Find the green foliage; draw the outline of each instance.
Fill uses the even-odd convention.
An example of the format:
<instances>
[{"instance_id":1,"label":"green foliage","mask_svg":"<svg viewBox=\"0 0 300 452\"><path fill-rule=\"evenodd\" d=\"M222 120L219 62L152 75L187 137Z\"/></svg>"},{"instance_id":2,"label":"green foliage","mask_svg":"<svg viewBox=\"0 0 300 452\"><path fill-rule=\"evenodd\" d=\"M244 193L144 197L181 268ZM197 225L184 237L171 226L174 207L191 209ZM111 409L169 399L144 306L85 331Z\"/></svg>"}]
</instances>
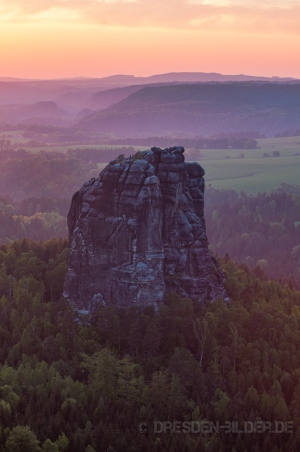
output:
<instances>
[{"instance_id":1,"label":"green foliage","mask_svg":"<svg viewBox=\"0 0 300 452\"><path fill-rule=\"evenodd\" d=\"M55 442L56 446L57 445L59 452L63 452L67 450L69 445L69 441L65 434L63 432Z\"/></svg>"},{"instance_id":2,"label":"green foliage","mask_svg":"<svg viewBox=\"0 0 300 452\"><path fill-rule=\"evenodd\" d=\"M90 178L98 175L97 167L95 163L87 163L72 156L56 152L46 152L42 151L37 154L28 153L25 157L0 159L0 170L1 174L0 185L0 193L3 195L9 195L16 201L32 196L36 196L38 186L39 197L58 198L70 198L80 185Z\"/></svg>"},{"instance_id":3,"label":"green foliage","mask_svg":"<svg viewBox=\"0 0 300 452\"><path fill-rule=\"evenodd\" d=\"M43 452L59 452L59 450L58 446L49 439L47 439L43 444L41 450Z\"/></svg>"},{"instance_id":4,"label":"green foliage","mask_svg":"<svg viewBox=\"0 0 300 452\"><path fill-rule=\"evenodd\" d=\"M69 202L66 204L63 200L59 200L42 198L30 198L19 203L7 204L12 201L1 198L5 201L0 203L0 243L9 243L15 240L19 240L25 238L35 240L47 240L56 237L67 237L67 230L66 213L69 206Z\"/></svg>"},{"instance_id":5,"label":"green foliage","mask_svg":"<svg viewBox=\"0 0 300 452\"><path fill-rule=\"evenodd\" d=\"M60 298L62 288L51 291L52 271L67 259L66 242L53 240L37 243L27 241L17 242L3 249L0 258L3 283L0 304L1 313L0 324L0 450L41 450L47 452L63 451L68 452L121 450L146 451L236 450L297 450L300 433L299 423L300 403L300 334L300 293L288 286L260 278L246 267L240 268L228 258L222 265L227 278L226 288L232 303L228 306L221 299L203 306L174 294L156 311L150 307L142 309L131 307L126 310L112 306L102 306L87 320L79 319L72 306ZM223 430L206 435L154 433L154 421L206 421L214 423L257 421L294 421L294 435L277 435L253 433L248 435L226 434ZM145 434L139 433L139 424L147 421L149 431Z\"/></svg>"},{"instance_id":6,"label":"green foliage","mask_svg":"<svg viewBox=\"0 0 300 452\"><path fill-rule=\"evenodd\" d=\"M28 426L15 426L12 430L8 439L5 444L7 451L12 452L37 452L41 450L39 446L39 442L34 434Z\"/></svg>"},{"instance_id":7,"label":"green foliage","mask_svg":"<svg viewBox=\"0 0 300 452\"><path fill-rule=\"evenodd\" d=\"M216 190L209 188L206 192L206 223L208 236L211 248L218 256L223 256L227 253L233 259L248 266L269 277L286 282L292 282L300 288L299 276L300 268L300 254L297 249L300 239L300 197L296 187L284 185L278 190L267 194L243 196L232 190Z\"/></svg>"},{"instance_id":8,"label":"green foliage","mask_svg":"<svg viewBox=\"0 0 300 452\"><path fill-rule=\"evenodd\" d=\"M132 160L133 162L137 160L143 159L143 153L140 151L137 152L137 153L133 155Z\"/></svg>"},{"instance_id":9,"label":"green foliage","mask_svg":"<svg viewBox=\"0 0 300 452\"><path fill-rule=\"evenodd\" d=\"M256 149L257 147L257 141L253 139L251 139L247 140L244 144L244 149Z\"/></svg>"}]
</instances>

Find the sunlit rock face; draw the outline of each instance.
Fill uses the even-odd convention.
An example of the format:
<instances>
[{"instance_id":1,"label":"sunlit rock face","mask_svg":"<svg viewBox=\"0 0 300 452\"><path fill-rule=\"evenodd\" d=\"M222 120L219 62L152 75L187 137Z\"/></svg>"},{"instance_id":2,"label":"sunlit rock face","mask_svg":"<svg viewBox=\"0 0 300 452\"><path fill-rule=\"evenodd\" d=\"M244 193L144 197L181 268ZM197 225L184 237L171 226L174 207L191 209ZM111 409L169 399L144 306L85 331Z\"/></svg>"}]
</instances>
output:
<instances>
[{"instance_id":1,"label":"sunlit rock face","mask_svg":"<svg viewBox=\"0 0 300 452\"><path fill-rule=\"evenodd\" d=\"M217 263L210 253L206 233L204 214L204 170L198 163L184 162L184 150L181 146L167 149L153 148L128 158L121 156L106 166L97 179L93 179L86 183L73 197L68 217L68 223L70 238L70 260L64 288L64 296L75 303L80 310L92 311L99 305L141 306L158 305L168 293L175 292L183 296L197 300L202 303L224 295L224 276Z\"/></svg>"}]
</instances>

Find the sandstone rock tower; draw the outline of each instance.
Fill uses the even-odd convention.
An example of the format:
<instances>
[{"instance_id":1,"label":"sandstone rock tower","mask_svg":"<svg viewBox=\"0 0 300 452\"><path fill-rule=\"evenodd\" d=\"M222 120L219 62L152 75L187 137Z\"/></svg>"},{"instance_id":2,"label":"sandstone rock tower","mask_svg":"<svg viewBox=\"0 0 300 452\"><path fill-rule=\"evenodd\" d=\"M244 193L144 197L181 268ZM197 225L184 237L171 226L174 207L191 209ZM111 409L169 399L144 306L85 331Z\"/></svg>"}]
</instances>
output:
<instances>
[{"instance_id":1,"label":"sandstone rock tower","mask_svg":"<svg viewBox=\"0 0 300 452\"><path fill-rule=\"evenodd\" d=\"M224 296L224 276L217 263L212 257L208 248L204 215L204 170L198 163L184 162L184 147L173 147L168 149L153 148L128 158L121 156L112 162L102 171L97 179L93 179L86 183L73 197L68 217L68 223L70 239L70 255L68 271L65 279L64 296L75 303L79 309L90 311L96 308L98 304L128 306L134 304L145 306L162 302L166 294L174 291L183 296L195 299L202 302Z\"/></svg>"}]
</instances>

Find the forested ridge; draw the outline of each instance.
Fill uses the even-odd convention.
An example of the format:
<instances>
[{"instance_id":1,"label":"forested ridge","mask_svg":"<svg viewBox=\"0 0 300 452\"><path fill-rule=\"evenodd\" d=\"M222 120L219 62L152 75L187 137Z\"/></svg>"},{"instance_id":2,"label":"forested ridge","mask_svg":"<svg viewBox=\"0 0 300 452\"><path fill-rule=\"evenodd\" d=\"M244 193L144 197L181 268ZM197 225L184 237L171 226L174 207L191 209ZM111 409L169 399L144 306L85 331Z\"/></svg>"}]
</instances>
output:
<instances>
[{"instance_id":1,"label":"forested ridge","mask_svg":"<svg viewBox=\"0 0 300 452\"><path fill-rule=\"evenodd\" d=\"M220 263L227 277L226 290L232 302L228 305L221 299L203 306L175 295L170 296L156 313L151 306L142 310L135 307L125 310L112 306L102 307L89 318L79 316L69 303L60 297L68 256L68 246L65 240L54 239L44 242L33 242L25 239L0 247L0 299L1 307L0 330L0 423L0 450L61 451L199 451L298 451L300 441L300 334L300 293L287 285L261 278L258 270L251 271L245 266L239 267L229 259ZM223 431L198 434L154 433L154 421L206 421L214 422L251 421L292 422L292 433L227 433ZM140 433L138 427L142 421L148 424L148 432Z\"/></svg>"},{"instance_id":2,"label":"forested ridge","mask_svg":"<svg viewBox=\"0 0 300 452\"><path fill-rule=\"evenodd\" d=\"M205 197L206 215L206 221L210 246L217 255L223 257L227 254L234 260L241 263L245 263L252 268L258 267L269 277L285 282L289 281L300 288L300 190L299 186L283 184L271 193L260 193L254 196L232 190L216 190L210 187L207 188Z\"/></svg>"},{"instance_id":3,"label":"forested ridge","mask_svg":"<svg viewBox=\"0 0 300 452\"><path fill-rule=\"evenodd\" d=\"M299 110L298 105L300 94L300 87L299 83L278 84L278 83L229 82L224 83L182 84L144 87L117 103L101 111L92 112L84 117L77 123L77 127L86 130L113 134L120 137L150 136L181 132L207 136L214 136L221 133L235 133L243 130L256 131L267 136L272 136L288 129L299 129Z\"/></svg>"}]
</instances>

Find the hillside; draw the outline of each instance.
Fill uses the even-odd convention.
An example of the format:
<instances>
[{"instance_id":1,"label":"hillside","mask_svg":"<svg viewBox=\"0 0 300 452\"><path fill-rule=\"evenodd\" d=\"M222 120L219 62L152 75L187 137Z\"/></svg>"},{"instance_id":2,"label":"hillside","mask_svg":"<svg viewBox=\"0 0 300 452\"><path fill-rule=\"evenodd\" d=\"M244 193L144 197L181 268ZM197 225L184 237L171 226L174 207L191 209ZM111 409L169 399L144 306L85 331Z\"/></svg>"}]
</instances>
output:
<instances>
[{"instance_id":1,"label":"hillside","mask_svg":"<svg viewBox=\"0 0 300 452\"><path fill-rule=\"evenodd\" d=\"M19 123L31 122L40 123L46 124L48 118L62 119L66 119L70 117L69 113L68 113L57 105L54 101L40 101L33 104L26 104L0 105L0 122L4 122L16 124ZM58 124L62 124L59 121Z\"/></svg>"},{"instance_id":2,"label":"hillside","mask_svg":"<svg viewBox=\"0 0 300 452\"><path fill-rule=\"evenodd\" d=\"M41 101L51 101L56 103L60 109L64 110L72 116L76 116L85 109L94 111L107 108L143 87L150 86L178 84L212 83L247 82L253 83L257 82L266 83L275 82L279 84L286 83L298 83L295 79L274 77L270 78L244 75L227 75L215 73L191 72L158 74L145 77L140 77L132 75L116 75L100 78L90 78L86 77L66 79L46 80L27 80L5 77L0 79L0 121L15 124L19 120L18 116L22 115L22 106L34 104ZM13 110L11 115L3 114L3 108L6 112L6 106L11 106ZM39 123L45 123L41 117ZM58 122L60 116L55 116Z\"/></svg>"},{"instance_id":3,"label":"hillside","mask_svg":"<svg viewBox=\"0 0 300 452\"><path fill-rule=\"evenodd\" d=\"M182 132L206 135L224 132L232 132L244 130L257 130L268 135L273 135L285 129L298 128L300 120L300 84L258 83L251 82L243 83L231 83L187 84L164 86L151 86L145 87L125 99L101 112L92 113L81 120L78 125L86 130L110 132L124 136L147 134L162 134L166 132Z\"/></svg>"},{"instance_id":4,"label":"hillside","mask_svg":"<svg viewBox=\"0 0 300 452\"><path fill-rule=\"evenodd\" d=\"M160 74L147 77L143 78L149 83L154 82L158 83L181 82L223 82L234 81L238 82L255 81L278 81L285 82L283 81L294 80L291 78L269 77L253 76L241 74L237 75L229 75L217 73L191 72L174 72L172 73Z\"/></svg>"},{"instance_id":5,"label":"hillside","mask_svg":"<svg viewBox=\"0 0 300 452\"><path fill-rule=\"evenodd\" d=\"M134 85L126 87L116 88L100 91L94 94L85 102L84 107L94 110L98 110L107 108L112 105L122 100L141 89L141 85Z\"/></svg>"}]
</instances>

